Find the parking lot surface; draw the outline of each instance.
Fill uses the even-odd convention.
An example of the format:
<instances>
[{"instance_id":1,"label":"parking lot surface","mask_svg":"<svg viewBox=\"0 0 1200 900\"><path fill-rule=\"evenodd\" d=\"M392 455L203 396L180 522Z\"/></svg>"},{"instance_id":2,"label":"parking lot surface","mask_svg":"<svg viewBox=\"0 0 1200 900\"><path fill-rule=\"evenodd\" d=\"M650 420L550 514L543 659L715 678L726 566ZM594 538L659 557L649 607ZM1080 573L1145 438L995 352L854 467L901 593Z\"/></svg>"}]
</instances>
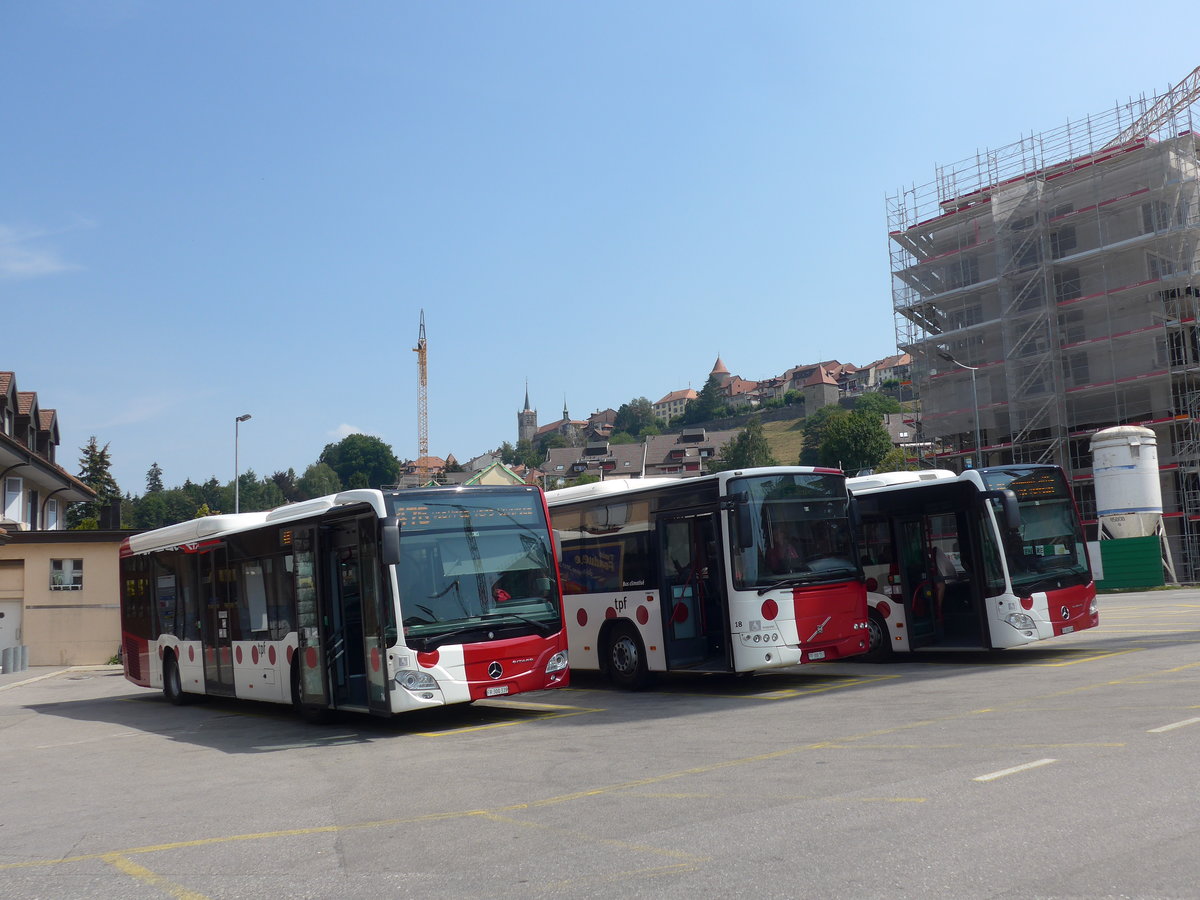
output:
<instances>
[{"instance_id":1,"label":"parking lot surface","mask_svg":"<svg viewBox=\"0 0 1200 900\"><path fill-rule=\"evenodd\" d=\"M927 651L888 664L822 663L749 678L671 676L643 693L623 693L595 676L575 675L570 689L380 720L349 715L317 727L281 707L222 700L176 708L107 668L29 671L0 677L0 898L497 897L1063 897L1200 897L1200 773L1200 590L1102 595L1100 628L1004 653Z\"/></svg>"}]
</instances>

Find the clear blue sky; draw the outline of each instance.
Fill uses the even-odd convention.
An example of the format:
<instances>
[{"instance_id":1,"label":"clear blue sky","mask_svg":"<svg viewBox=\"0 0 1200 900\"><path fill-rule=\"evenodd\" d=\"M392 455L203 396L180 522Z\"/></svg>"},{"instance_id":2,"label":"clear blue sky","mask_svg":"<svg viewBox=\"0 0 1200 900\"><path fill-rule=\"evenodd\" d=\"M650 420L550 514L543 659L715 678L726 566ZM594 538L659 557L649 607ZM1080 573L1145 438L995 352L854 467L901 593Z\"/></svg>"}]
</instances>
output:
<instances>
[{"instance_id":1,"label":"clear blue sky","mask_svg":"<svg viewBox=\"0 0 1200 900\"><path fill-rule=\"evenodd\" d=\"M167 485L233 477L234 416L250 412L239 441L242 471L304 470L328 443L356 430L383 438L402 459L416 456L416 354L419 311L425 309L429 346L429 449L465 459L514 439L526 382L542 422L590 411L703 383L718 353L732 372L753 380L822 358L862 364L894 352L885 198L949 163L1173 85L1200 63L1200 52L1162 52L1194 29L1194 4L1008 2L998 7L957 3L650 2L200 2L9 0L0 4L0 365L61 418L60 462L72 472L90 434L109 444L120 488L141 494L147 469L157 460Z\"/></svg>"}]
</instances>

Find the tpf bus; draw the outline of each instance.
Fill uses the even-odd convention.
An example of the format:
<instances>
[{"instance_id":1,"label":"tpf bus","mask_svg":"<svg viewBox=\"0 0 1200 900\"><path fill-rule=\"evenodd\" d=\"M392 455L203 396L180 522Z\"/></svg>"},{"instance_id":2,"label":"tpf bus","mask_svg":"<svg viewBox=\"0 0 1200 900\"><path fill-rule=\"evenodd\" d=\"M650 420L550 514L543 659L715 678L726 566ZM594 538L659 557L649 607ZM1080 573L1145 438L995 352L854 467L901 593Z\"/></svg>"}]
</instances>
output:
<instances>
[{"instance_id":1,"label":"tpf bus","mask_svg":"<svg viewBox=\"0 0 1200 900\"><path fill-rule=\"evenodd\" d=\"M870 602L871 658L929 646L988 648L1010 648L1096 626L1099 618L1081 521L1062 469L1048 465L1010 465L967 470L960 474L944 470L892 473L848 479L861 513L861 546Z\"/></svg>"},{"instance_id":2,"label":"tpf bus","mask_svg":"<svg viewBox=\"0 0 1200 900\"><path fill-rule=\"evenodd\" d=\"M572 668L604 671L619 686L636 689L646 685L653 672L676 671L741 673L849 656L868 650L866 592L856 550L845 478L840 470L774 466L685 479L658 478L610 480L547 492L552 524L558 541Z\"/></svg>"},{"instance_id":3,"label":"tpf bus","mask_svg":"<svg viewBox=\"0 0 1200 900\"><path fill-rule=\"evenodd\" d=\"M313 719L335 708L382 715L566 685L568 670L559 585L543 494L536 486L422 489L400 491L352 490L263 512L200 518L129 537L121 550L121 605L125 675L136 684L160 689L176 705L203 694L292 704Z\"/></svg>"}]
</instances>

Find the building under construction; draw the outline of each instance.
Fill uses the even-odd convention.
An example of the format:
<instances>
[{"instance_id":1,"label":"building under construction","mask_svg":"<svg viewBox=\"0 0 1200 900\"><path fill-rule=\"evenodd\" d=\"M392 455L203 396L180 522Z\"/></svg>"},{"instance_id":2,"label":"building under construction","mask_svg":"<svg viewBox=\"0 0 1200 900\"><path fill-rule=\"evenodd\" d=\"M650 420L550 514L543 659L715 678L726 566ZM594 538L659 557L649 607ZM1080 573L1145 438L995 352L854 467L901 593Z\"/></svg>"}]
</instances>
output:
<instances>
[{"instance_id":1,"label":"building under construction","mask_svg":"<svg viewBox=\"0 0 1200 900\"><path fill-rule=\"evenodd\" d=\"M893 304L899 348L911 354L920 438L941 448L933 462L944 467L1015 462L1054 462L1068 469L1085 519L1096 519L1089 447L1092 433L1117 424L1151 427L1157 435L1166 529L1180 579L1200 580L1200 213L1200 142L1193 107L1200 96L1200 68L1163 95L1147 97L936 170L934 181L888 198Z\"/></svg>"}]
</instances>

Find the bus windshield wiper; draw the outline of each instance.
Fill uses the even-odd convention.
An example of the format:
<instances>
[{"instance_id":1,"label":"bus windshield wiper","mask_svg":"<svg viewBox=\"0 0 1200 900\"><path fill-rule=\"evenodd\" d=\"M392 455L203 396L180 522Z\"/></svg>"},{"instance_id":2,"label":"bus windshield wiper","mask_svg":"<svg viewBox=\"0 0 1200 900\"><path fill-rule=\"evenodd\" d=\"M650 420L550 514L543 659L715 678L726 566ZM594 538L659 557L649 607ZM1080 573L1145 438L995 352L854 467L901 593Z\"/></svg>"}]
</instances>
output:
<instances>
[{"instance_id":1,"label":"bus windshield wiper","mask_svg":"<svg viewBox=\"0 0 1200 900\"><path fill-rule=\"evenodd\" d=\"M553 633L556 629L556 624L547 623L520 614L504 611L496 611L483 615L484 620L492 620L498 618L507 618L514 619L527 624L535 628L540 635L547 636Z\"/></svg>"},{"instance_id":2,"label":"bus windshield wiper","mask_svg":"<svg viewBox=\"0 0 1200 900\"><path fill-rule=\"evenodd\" d=\"M857 574L855 569L849 566L838 566L802 573L796 573L773 583L759 588L756 593L761 596L767 592L786 587L813 583L826 580L835 580L845 573L853 575Z\"/></svg>"}]
</instances>

